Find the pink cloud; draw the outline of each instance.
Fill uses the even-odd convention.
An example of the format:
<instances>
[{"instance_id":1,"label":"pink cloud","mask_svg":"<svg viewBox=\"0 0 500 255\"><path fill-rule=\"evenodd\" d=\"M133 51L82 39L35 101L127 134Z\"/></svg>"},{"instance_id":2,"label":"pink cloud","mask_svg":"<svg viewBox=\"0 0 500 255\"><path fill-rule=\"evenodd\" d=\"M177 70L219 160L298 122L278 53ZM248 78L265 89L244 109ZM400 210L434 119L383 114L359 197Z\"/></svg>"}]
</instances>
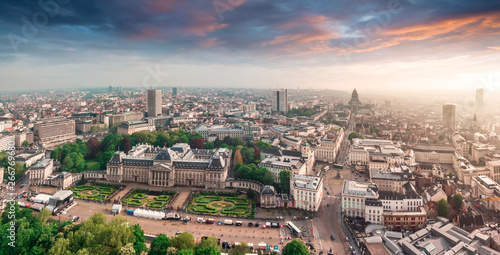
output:
<instances>
[{"instance_id":1,"label":"pink cloud","mask_svg":"<svg viewBox=\"0 0 500 255\"><path fill-rule=\"evenodd\" d=\"M210 33L224 28L230 25L228 24L220 23L218 19L213 14L209 12L200 11L196 11L188 15L190 19L185 31L186 34L198 36L203 37L201 36L206 36Z\"/></svg>"},{"instance_id":2,"label":"pink cloud","mask_svg":"<svg viewBox=\"0 0 500 255\"><path fill-rule=\"evenodd\" d=\"M216 38L212 38L207 38L202 40L197 44L202 48L210 48L218 46L227 43L224 41L220 41Z\"/></svg>"}]
</instances>

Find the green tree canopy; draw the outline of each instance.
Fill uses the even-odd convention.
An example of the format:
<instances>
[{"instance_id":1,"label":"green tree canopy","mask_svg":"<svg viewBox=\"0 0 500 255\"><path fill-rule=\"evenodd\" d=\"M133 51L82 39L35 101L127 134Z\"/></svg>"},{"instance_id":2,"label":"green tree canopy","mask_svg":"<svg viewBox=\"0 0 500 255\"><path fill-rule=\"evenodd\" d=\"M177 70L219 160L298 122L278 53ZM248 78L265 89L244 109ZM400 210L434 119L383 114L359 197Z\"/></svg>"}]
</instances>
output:
<instances>
[{"instance_id":1,"label":"green tree canopy","mask_svg":"<svg viewBox=\"0 0 500 255\"><path fill-rule=\"evenodd\" d=\"M286 244L284 248L283 249L282 255L308 255L309 253L307 246L306 246L302 240L298 239L294 239L294 240Z\"/></svg>"},{"instance_id":2,"label":"green tree canopy","mask_svg":"<svg viewBox=\"0 0 500 255\"><path fill-rule=\"evenodd\" d=\"M459 193L453 196L451 203L452 208L457 211L461 210L464 204L463 200L463 196Z\"/></svg>"},{"instance_id":3,"label":"green tree canopy","mask_svg":"<svg viewBox=\"0 0 500 255\"><path fill-rule=\"evenodd\" d=\"M185 232L181 234L176 236L172 241L172 246L178 249L179 250L191 250L195 248L196 244L193 235L187 232Z\"/></svg>"},{"instance_id":4,"label":"green tree canopy","mask_svg":"<svg viewBox=\"0 0 500 255\"><path fill-rule=\"evenodd\" d=\"M152 241L148 255L163 255L167 253L167 249L172 246L172 241L169 237L164 234L161 234L158 236Z\"/></svg>"},{"instance_id":5,"label":"green tree canopy","mask_svg":"<svg viewBox=\"0 0 500 255\"><path fill-rule=\"evenodd\" d=\"M448 202L444 199L442 199L438 201L437 209L438 213L438 215L443 217L447 217L450 211L450 206Z\"/></svg>"},{"instance_id":6,"label":"green tree canopy","mask_svg":"<svg viewBox=\"0 0 500 255\"><path fill-rule=\"evenodd\" d=\"M355 138L364 139L365 137L363 135L356 132L353 132L349 134L348 139L348 140L352 142L353 139Z\"/></svg>"},{"instance_id":7,"label":"green tree canopy","mask_svg":"<svg viewBox=\"0 0 500 255\"><path fill-rule=\"evenodd\" d=\"M244 255L249 252L249 248L246 242L241 242L240 244L235 246L231 253L231 255Z\"/></svg>"},{"instance_id":8,"label":"green tree canopy","mask_svg":"<svg viewBox=\"0 0 500 255\"><path fill-rule=\"evenodd\" d=\"M288 194L289 194L290 190L290 181L291 171L287 169L280 171L279 177L280 181L279 186L282 192Z\"/></svg>"}]
</instances>

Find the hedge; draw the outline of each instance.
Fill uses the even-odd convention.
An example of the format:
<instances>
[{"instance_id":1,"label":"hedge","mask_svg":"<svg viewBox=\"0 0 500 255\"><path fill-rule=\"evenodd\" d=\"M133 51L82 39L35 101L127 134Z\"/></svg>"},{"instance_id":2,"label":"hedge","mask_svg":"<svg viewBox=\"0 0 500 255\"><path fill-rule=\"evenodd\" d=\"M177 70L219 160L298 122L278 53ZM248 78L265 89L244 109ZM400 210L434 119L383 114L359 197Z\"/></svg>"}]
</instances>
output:
<instances>
[{"instance_id":1,"label":"hedge","mask_svg":"<svg viewBox=\"0 0 500 255\"><path fill-rule=\"evenodd\" d=\"M131 199L127 201L127 204L130 205L142 206L143 205L143 201L138 199Z\"/></svg>"},{"instance_id":2,"label":"hedge","mask_svg":"<svg viewBox=\"0 0 500 255\"><path fill-rule=\"evenodd\" d=\"M209 213L217 213L218 211L218 209L214 208L211 207L206 204L197 204L193 206L192 205L191 209L196 212Z\"/></svg>"},{"instance_id":3,"label":"hedge","mask_svg":"<svg viewBox=\"0 0 500 255\"><path fill-rule=\"evenodd\" d=\"M161 195L154 198L156 199L154 200L159 201L167 201L172 197L169 195Z\"/></svg>"},{"instance_id":4,"label":"hedge","mask_svg":"<svg viewBox=\"0 0 500 255\"><path fill-rule=\"evenodd\" d=\"M197 203L209 203L215 201L222 201L222 197L218 196L199 196L201 197L197 197L195 201Z\"/></svg>"},{"instance_id":5,"label":"hedge","mask_svg":"<svg viewBox=\"0 0 500 255\"><path fill-rule=\"evenodd\" d=\"M248 206L234 206L234 207L227 209L223 209L222 208L221 213L226 214L232 214L243 215L249 212L249 210ZM238 212L234 211L237 209L244 209L244 212Z\"/></svg>"},{"instance_id":6,"label":"hedge","mask_svg":"<svg viewBox=\"0 0 500 255\"><path fill-rule=\"evenodd\" d=\"M133 195L133 199L143 199L148 197L143 193L137 193Z\"/></svg>"},{"instance_id":7,"label":"hedge","mask_svg":"<svg viewBox=\"0 0 500 255\"><path fill-rule=\"evenodd\" d=\"M247 205L251 202L248 199L239 197L228 197L224 198L224 201L232 202L236 204L234 205Z\"/></svg>"},{"instance_id":8,"label":"hedge","mask_svg":"<svg viewBox=\"0 0 500 255\"><path fill-rule=\"evenodd\" d=\"M115 190L114 188L110 187L97 187L96 190L101 192L103 194L112 194Z\"/></svg>"},{"instance_id":9,"label":"hedge","mask_svg":"<svg viewBox=\"0 0 500 255\"><path fill-rule=\"evenodd\" d=\"M161 208L163 207L165 203L163 202L158 201L154 201L154 202L147 203L147 205L145 206L157 208Z\"/></svg>"}]
</instances>

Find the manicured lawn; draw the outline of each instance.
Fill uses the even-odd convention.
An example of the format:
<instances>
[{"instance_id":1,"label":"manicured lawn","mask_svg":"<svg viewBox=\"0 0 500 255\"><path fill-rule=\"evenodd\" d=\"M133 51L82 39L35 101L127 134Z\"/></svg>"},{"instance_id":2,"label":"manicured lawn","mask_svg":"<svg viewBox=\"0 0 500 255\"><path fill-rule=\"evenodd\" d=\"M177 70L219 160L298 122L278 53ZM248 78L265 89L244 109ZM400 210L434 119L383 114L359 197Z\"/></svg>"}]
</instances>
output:
<instances>
[{"instance_id":1,"label":"manicured lawn","mask_svg":"<svg viewBox=\"0 0 500 255\"><path fill-rule=\"evenodd\" d=\"M251 201L250 199L239 197L211 196L209 195L201 195L192 198L191 203L192 204L188 207L188 211L196 213L210 214L215 215L232 215L236 216L247 217L250 215Z\"/></svg>"},{"instance_id":2,"label":"manicured lawn","mask_svg":"<svg viewBox=\"0 0 500 255\"><path fill-rule=\"evenodd\" d=\"M164 192L160 195L155 195L147 194L150 192L146 190L133 190L129 195L122 200L123 203L135 206L140 206L151 207L161 209L168 205L174 196L176 192Z\"/></svg>"},{"instance_id":3,"label":"manicured lawn","mask_svg":"<svg viewBox=\"0 0 500 255\"><path fill-rule=\"evenodd\" d=\"M87 166L87 171L90 171L101 170L100 167L100 163L93 159L88 159L84 161Z\"/></svg>"}]
</instances>

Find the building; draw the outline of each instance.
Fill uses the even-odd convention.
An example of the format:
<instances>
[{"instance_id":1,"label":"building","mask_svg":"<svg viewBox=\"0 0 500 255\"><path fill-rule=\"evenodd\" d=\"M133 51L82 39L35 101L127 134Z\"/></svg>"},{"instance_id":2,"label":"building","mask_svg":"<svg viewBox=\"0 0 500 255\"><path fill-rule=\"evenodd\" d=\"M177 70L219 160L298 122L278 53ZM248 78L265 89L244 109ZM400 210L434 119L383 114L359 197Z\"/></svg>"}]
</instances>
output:
<instances>
[{"instance_id":1,"label":"building","mask_svg":"<svg viewBox=\"0 0 500 255\"><path fill-rule=\"evenodd\" d=\"M384 225L389 229L397 231L402 230L418 230L426 227L427 223L427 214L424 207L419 207L417 211L384 211L383 215L384 221Z\"/></svg>"},{"instance_id":2,"label":"building","mask_svg":"<svg viewBox=\"0 0 500 255\"><path fill-rule=\"evenodd\" d=\"M33 132L30 131L28 132L15 133L15 146L17 147L21 147L23 142L26 141L29 143L27 144L33 144L34 140Z\"/></svg>"},{"instance_id":3,"label":"building","mask_svg":"<svg viewBox=\"0 0 500 255\"><path fill-rule=\"evenodd\" d=\"M280 182L279 175L281 171L286 170L290 170L292 175L301 175L306 174L307 166L306 166L304 158L300 157L286 156L271 156L266 158L259 163L259 166L267 168L273 175L274 181L278 183Z\"/></svg>"},{"instance_id":4,"label":"building","mask_svg":"<svg viewBox=\"0 0 500 255\"><path fill-rule=\"evenodd\" d=\"M486 163L486 167L490 172L490 178L494 180L495 182L500 183L500 160L496 160L498 161L487 161Z\"/></svg>"},{"instance_id":5,"label":"building","mask_svg":"<svg viewBox=\"0 0 500 255\"><path fill-rule=\"evenodd\" d=\"M352 93L351 98L348 104L352 112L356 112L358 111L361 104L358 94L356 89L354 89Z\"/></svg>"},{"instance_id":6,"label":"building","mask_svg":"<svg viewBox=\"0 0 500 255\"><path fill-rule=\"evenodd\" d=\"M272 105L272 111L275 112L280 112L287 113L288 109L288 98L287 89L280 89L276 90L273 90Z\"/></svg>"},{"instance_id":7,"label":"building","mask_svg":"<svg viewBox=\"0 0 500 255\"><path fill-rule=\"evenodd\" d=\"M377 185L380 191L399 192L403 192L403 186L409 182L415 185L415 179L408 165L402 165L398 167L381 168L383 169L375 168L369 169L370 175L370 181Z\"/></svg>"},{"instance_id":8,"label":"building","mask_svg":"<svg viewBox=\"0 0 500 255\"><path fill-rule=\"evenodd\" d=\"M454 164L454 159L456 152L455 147L451 145L434 145L418 144L414 146L413 150L415 154L415 161L419 163L445 164Z\"/></svg>"},{"instance_id":9,"label":"building","mask_svg":"<svg viewBox=\"0 0 500 255\"><path fill-rule=\"evenodd\" d=\"M73 195L72 197L73 192L69 190L63 190L56 192L54 195L49 198L49 202L46 208L52 213L55 214L59 213L62 210L73 202Z\"/></svg>"},{"instance_id":10,"label":"building","mask_svg":"<svg viewBox=\"0 0 500 255\"><path fill-rule=\"evenodd\" d=\"M8 131L12 131L12 120L0 120L0 132L2 132L6 130Z\"/></svg>"},{"instance_id":11,"label":"building","mask_svg":"<svg viewBox=\"0 0 500 255\"><path fill-rule=\"evenodd\" d=\"M260 207L265 208L276 208L277 206L277 195L276 191L274 187L269 185L265 185L262 189L260 196Z\"/></svg>"},{"instance_id":12,"label":"building","mask_svg":"<svg viewBox=\"0 0 500 255\"><path fill-rule=\"evenodd\" d=\"M34 135L34 139L43 145L53 146L74 139L75 137L76 124L74 120L63 118L59 118L50 118L44 119L35 123L33 129Z\"/></svg>"},{"instance_id":13,"label":"building","mask_svg":"<svg viewBox=\"0 0 500 255\"><path fill-rule=\"evenodd\" d=\"M444 128L454 130L455 130L456 126L456 105L454 104L445 104L447 105L443 105L442 120L443 129Z\"/></svg>"},{"instance_id":14,"label":"building","mask_svg":"<svg viewBox=\"0 0 500 255\"><path fill-rule=\"evenodd\" d=\"M344 129L340 128L340 129L336 131L334 135L330 138L320 139L319 143L315 150L315 156L316 160L326 162L336 162L337 155L341 145L344 138Z\"/></svg>"},{"instance_id":15,"label":"building","mask_svg":"<svg viewBox=\"0 0 500 255\"><path fill-rule=\"evenodd\" d=\"M117 133L120 134L126 134L130 135L136 132L143 131L145 131L150 132L155 130L154 126L150 125L151 123L146 120L138 120L134 121L126 121L117 126Z\"/></svg>"},{"instance_id":16,"label":"building","mask_svg":"<svg viewBox=\"0 0 500 255\"><path fill-rule=\"evenodd\" d=\"M258 137L262 134L262 130L260 126L256 125L250 126L250 131L248 126L238 126L230 127L223 125L207 125L201 124L196 127L192 132L199 133L205 139L212 142L217 138L221 140L225 138L225 137L238 138L244 139L250 136L253 137Z\"/></svg>"},{"instance_id":17,"label":"building","mask_svg":"<svg viewBox=\"0 0 500 255\"><path fill-rule=\"evenodd\" d=\"M435 185L431 187L430 187L424 191L424 193L426 201L428 201L433 202L437 204L441 199L447 200L447 196L445 192L442 189L441 185Z\"/></svg>"},{"instance_id":18,"label":"building","mask_svg":"<svg viewBox=\"0 0 500 255\"><path fill-rule=\"evenodd\" d=\"M394 212L399 211L419 211L420 207L424 207L424 201L422 197L418 194L416 189L414 185L408 182L403 186L403 190L400 192L389 191L385 191L379 190L379 199L382 203L384 211L390 211Z\"/></svg>"},{"instance_id":19,"label":"building","mask_svg":"<svg viewBox=\"0 0 500 255\"><path fill-rule=\"evenodd\" d=\"M341 198L342 213L348 217L365 217L365 208L366 200L378 200L378 189L376 185L372 183L366 182L361 182L345 180L343 183Z\"/></svg>"},{"instance_id":20,"label":"building","mask_svg":"<svg viewBox=\"0 0 500 255\"><path fill-rule=\"evenodd\" d=\"M500 201L487 200L489 199L500 198L500 185L491 179L485 176L479 176L472 178L471 189L471 197L481 199L487 199L480 202L489 210L494 210L499 213L500 209Z\"/></svg>"},{"instance_id":21,"label":"building","mask_svg":"<svg viewBox=\"0 0 500 255\"><path fill-rule=\"evenodd\" d=\"M76 131L78 131L80 133L89 133L91 130L92 124L93 126L92 120L76 120Z\"/></svg>"},{"instance_id":22,"label":"building","mask_svg":"<svg viewBox=\"0 0 500 255\"><path fill-rule=\"evenodd\" d=\"M151 89L147 91L147 117L154 117L158 116L162 114L161 106L162 102L161 94L161 90L157 90Z\"/></svg>"},{"instance_id":23,"label":"building","mask_svg":"<svg viewBox=\"0 0 500 255\"><path fill-rule=\"evenodd\" d=\"M374 199L367 199L365 200L365 204L364 215L365 221L369 222L373 224L383 224L383 217L382 215L384 210L383 207L382 201Z\"/></svg>"},{"instance_id":24,"label":"building","mask_svg":"<svg viewBox=\"0 0 500 255\"><path fill-rule=\"evenodd\" d=\"M399 165L405 163L414 163L414 158L406 156L405 152L391 141L390 140L370 139L353 139L353 143L350 148L349 153L349 164L363 165L368 166L368 169L379 168L387 168L391 166Z\"/></svg>"},{"instance_id":25,"label":"building","mask_svg":"<svg viewBox=\"0 0 500 255\"><path fill-rule=\"evenodd\" d=\"M15 149L15 136L13 135L8 134L6 135L0 134L0 151L4 151L13 150Z\"/></svg>"},{"instance_id":26,"label":"building","mask_svg":"<svg viewBox=\"0 0 500 255\"><path fill-rule=\"evenodd\" d=\"M475 105L478 109L483 107L484 101L483 103L484 92L483 88L477 88L476 91L476 105Z\"/></svg>"},{"instance_id":27,"label":"building","mask_svg":"<svg viewBox=\"0 0 500 255\"><path fill-rule=\"evenodd\" d=\"M123 113L113 114L101 115L99 116L100 122L101 122L105 125L111 127L116 124L119 124L125 121L129 121L140 120L144 117L144 113L140 112L127 112Z\"/></svg>"},{"instance_id":28,"label":"building","mask_svg":"<svg viewBox=\"0 0 500 255\"><path fill-rule=\"evenodd\" d=\"M112 93L113 91L113 86L109 86L108 89L108 93Z\"/></svg>"},{"instance_id":29,"label":"building","mask_svg":"<svg viewBox=\"0 0 500 255\"><path fill-rule=\"evenodd\" d=\"M46 178L47 178L52 174L53 170L53 159L48 158L50 159L43 159L33 166L27 171L27 175L29 176L29 185L43 185Z\"/></svg>"},{"instance_id":30,"label":"building","mask_svg":"<svg viewBox=\"0 0 500 255\"><path fill-rule=\"evenodd\" d=\"M35 150L31 151L23 151L18 154L14 156L16 164L18 162L24 165L28 168L37 162L45 157L45 151L38 151Z\"/></svg>"},{"instance_id":31,"label":"building","mask_svg":"<svg viewBox=\"0 0 500 255\"><path fill-rule=\"evenodd\" d=\"M4 168L2 167L0 167L0 184L2 184L3 184L4 172ZM0 185L0 189L1 189L1 185Z\"/></svg>"},{"instance_id":32,"label":"building","mask_svg":"<svg viewBox=\"0 0 500 255\"><path fill-rule=\"evenodd\" d=\"M129 182L146 183L152 186L171 187L175 185L196 187L215 188L221 189L225 188L228 171L231 164L231 157L232 151L226 148L222 148L211 150L200 150L190 149L189 145L184 143L179 143L170 148L163 148L153 157L147 157L144 152L151 146L147 145L139 145L129 152L129 156L122 152L116 152L107 165L106 178L108 181L119 182Z\"/></svg>"},{"instance_id":33,"label":"building","mask_svg":"<svg viewBox=\"0 0 500 255\"><path fill-rule=\"evenodd\" d=\"M290 181L290 192L294 199L296 208L305 210L310 211L318 211L318 210L323 199L323 178L321 177L300 175L292 175Z\"/></svg>"},{"instance_id":34,"label":"building","mask_svg":"<svg viewBox=\"0 0 500 255\"><path fill-rule=\"evenodd\" d=\"M177 97L178 93L178 88L177 87L173 87L172 90L172 95L173 97Z\"/></svg>"}]
</instances>

